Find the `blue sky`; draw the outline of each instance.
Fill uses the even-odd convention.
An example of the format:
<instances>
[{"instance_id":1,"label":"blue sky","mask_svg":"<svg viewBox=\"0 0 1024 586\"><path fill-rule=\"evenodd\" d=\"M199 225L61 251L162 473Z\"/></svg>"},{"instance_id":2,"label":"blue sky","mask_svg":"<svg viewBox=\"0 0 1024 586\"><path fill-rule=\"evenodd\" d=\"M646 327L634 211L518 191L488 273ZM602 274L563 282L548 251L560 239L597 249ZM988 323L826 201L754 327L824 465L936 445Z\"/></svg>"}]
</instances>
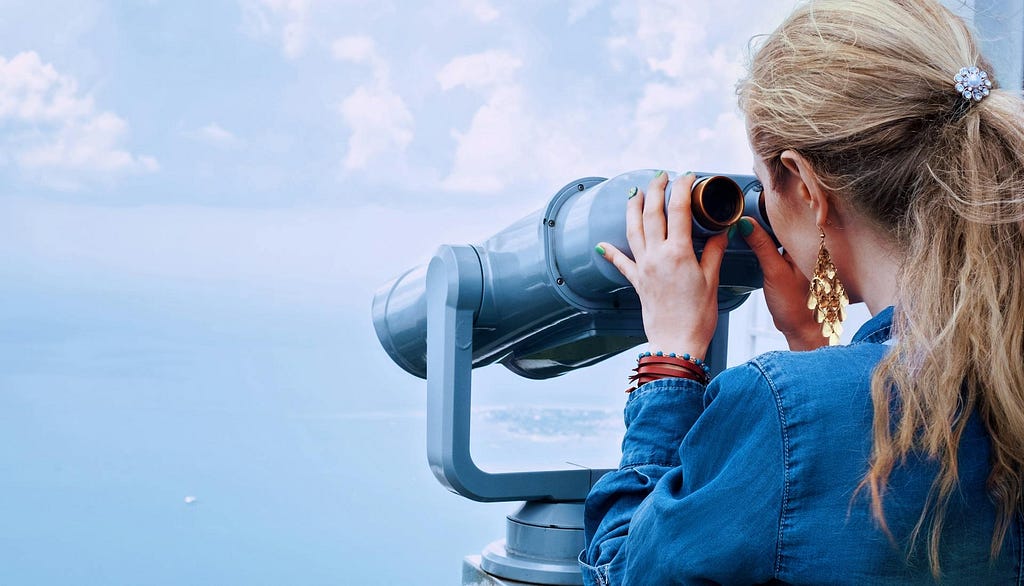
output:
<instances>
[{"instance_id":1,"label":"blue sky","mask_svg":"<svg viewBox=\"0 0 1024 586\"><path fill-rule=\"evenodd\" d=\"M772 30L793 3L572 0L563 2L277 0L201 1L0 0L0 411L1 513L10 528L0 561L10 579L34 583L282 583L331 583L355 573L364 584L455 581L460 559L501 534L503 507L466 502L446 492L429 476L423 446L423 383L395 367L380 349L370 323L370 298L384 282L428 258L440 243L478 242L541 206L569 180L645 168L748 172L751 162L733 93L751 35ZM625 359L554 381L528 382L491 368L478 373L480 437L473 453L500 466L525 465L553 454L598 466L615 462ZM767 315L753 310L739 321L750 350L776 344ZM547 425L535 405L583 409L584 419ZM409 546L404 565L383 563L374 555L393 547L396 534ZM509 403L526 415L509 425Z\"/></svg>"},{"instance_id":2,"label":"blue sky","mask_svg":"<svg viewBox=\"0 0 1024 586\"><path fill-rule=\"evenodd\" d=\"M727 3L621 2L379 2L307 0L241 0L237 2L119 2L42 0L0 3L0 186L0 217L10 254L3 266L14 281L46 278L62 288L97 290L143 288L232 297L243 289L250 301L364 315L368 297L383 281L428 258L439 242L477 242L542 205L564 184L580 176L611 175L637 168L747 172L751 164L733 94L750 38L779 22L792 2Z\"/></svg>"},{"instance_id":3,"label":"blue sky","mask_svg":"<svg viewBox=\"0 0 1024 586\"><path fill-rule=\"evenodd\" d=\"M245 0L234 2L119 2L42 0L0 3L0 231L0 275L13 285L112 299L122 295L173 307L175 319L245 320L243 308L289 319L295 312L359 323L348 344L358 352L376 353L369 327L369 301L375 288L409 267L426 261L439 243L478 242L546 203L563 184L583 176L610 176L636 168L748 172L751 163L733 93L751 36L772 29L792 2L726 3L573 0L569 2Z\"/></svg>"},{"instance_id":4,"label":"blue sky","mask_svg":"<svg viewBox=\"0 0 1024 586\"><path fill-rule=\"evenodd\" d=\"M7 106L2 119L9 135L4 150L4 182L29 197L41 194L64 201L132 205L160 203L253 207L408 205L487 204L535 189L534 202L568 177L649 166L678 166L683 161L729 170L748 168L731 94L752 23L778 21L785 3L715 7L695 3L679 11L653 3L531 2L498 7L484 2L386 2L314 1L66 3L47 1L5 4L1 26ZM715 22L730 22L729 27L708 28Z\"/></svg>"}]
</instances>

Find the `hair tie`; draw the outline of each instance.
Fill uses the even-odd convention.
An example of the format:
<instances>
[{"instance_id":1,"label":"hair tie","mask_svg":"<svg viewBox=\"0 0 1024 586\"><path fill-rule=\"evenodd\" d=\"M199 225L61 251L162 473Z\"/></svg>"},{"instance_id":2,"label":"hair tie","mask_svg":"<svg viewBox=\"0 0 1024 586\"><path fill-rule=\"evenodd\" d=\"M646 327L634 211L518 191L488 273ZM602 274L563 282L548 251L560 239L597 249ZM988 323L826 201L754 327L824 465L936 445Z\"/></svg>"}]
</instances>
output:
<instances>
[{"instance_id":1,"label":"hair tie","mask_svg":"<svg viewBox=\"0 0 1024 586\"><path fill-rule=\"evenodd\" d=\"M986 71L980 69L976 66L971 66L967 67L962 67L953 79L955 83L955 90L962 95L965 100L969 101L979 102L983 98L988 96L993 85Z\"/></svg>"}]
</instances>

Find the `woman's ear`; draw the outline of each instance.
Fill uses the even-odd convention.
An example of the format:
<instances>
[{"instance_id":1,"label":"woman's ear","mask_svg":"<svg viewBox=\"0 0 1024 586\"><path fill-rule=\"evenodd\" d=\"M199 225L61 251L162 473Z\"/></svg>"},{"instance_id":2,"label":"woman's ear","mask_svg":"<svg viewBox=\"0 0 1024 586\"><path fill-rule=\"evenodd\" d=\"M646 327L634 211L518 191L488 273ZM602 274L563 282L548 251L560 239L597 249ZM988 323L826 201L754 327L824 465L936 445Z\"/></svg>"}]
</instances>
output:
<instances>
[{"instance_id":1,"label":"woman's ear","mask_svg":"<svg viewBox=\"0 0 1024 586\"><path fill-rule=\"evenodd\" d=\"M780 155L780 159L787 172L785 187L786 195L799 205L807 206L813 215L817 226L825 226L829 221L830 203L821 185L816 172L810 162L798 152L791 150L785 150Z\"/></svg>"}]
</instances>

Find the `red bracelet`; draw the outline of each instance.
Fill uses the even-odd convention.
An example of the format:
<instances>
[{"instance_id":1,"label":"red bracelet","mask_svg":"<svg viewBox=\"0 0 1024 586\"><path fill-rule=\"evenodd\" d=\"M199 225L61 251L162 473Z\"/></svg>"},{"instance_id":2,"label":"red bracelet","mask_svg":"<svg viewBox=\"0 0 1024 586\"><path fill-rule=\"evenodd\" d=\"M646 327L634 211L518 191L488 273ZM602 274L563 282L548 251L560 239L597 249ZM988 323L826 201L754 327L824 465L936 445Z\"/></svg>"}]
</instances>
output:
<instances>
[{"instance_id":1,"label":"red bracelet","mask_svg":"<svg viewBox=\"0 0 1024 586\"><path fill-rule=\"evenodd\" d=\"M639 355L637 367L633 370L634 374L627 379L635 385L626 390L627 393L632 392L648 382L664 378L683 378L706 384L710 381L709 367L701 359L692 357L688 353L678 357L674 352L667 355L661 352L654 353L646 352Z\"/></svg>"}]
</instances>

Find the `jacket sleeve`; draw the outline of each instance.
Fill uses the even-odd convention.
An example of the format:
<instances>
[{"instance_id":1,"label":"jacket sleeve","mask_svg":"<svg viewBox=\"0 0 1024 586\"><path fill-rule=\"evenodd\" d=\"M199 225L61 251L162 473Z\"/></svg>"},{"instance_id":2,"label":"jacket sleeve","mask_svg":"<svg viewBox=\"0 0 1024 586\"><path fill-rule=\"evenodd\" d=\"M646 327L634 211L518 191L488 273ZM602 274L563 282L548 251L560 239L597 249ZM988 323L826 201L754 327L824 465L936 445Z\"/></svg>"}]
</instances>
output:
<instances>
[{"instance_id":1,"label":"jacket sleeve","mask_svg":"<svg viewBox=\"0 0 1024 586\"><path fill-rule=\"evenodd\" d=\"M586 547L579 557L586 584L759 583L775 578L786 484L784 425L775 390L757 366L750 363L720 373L705 391L697 382L681 379L663 379L646 384L630 395L625 411L626 426L620 468L600 478L587 498L585 516Z\"/></svg>"}]
</instances>

